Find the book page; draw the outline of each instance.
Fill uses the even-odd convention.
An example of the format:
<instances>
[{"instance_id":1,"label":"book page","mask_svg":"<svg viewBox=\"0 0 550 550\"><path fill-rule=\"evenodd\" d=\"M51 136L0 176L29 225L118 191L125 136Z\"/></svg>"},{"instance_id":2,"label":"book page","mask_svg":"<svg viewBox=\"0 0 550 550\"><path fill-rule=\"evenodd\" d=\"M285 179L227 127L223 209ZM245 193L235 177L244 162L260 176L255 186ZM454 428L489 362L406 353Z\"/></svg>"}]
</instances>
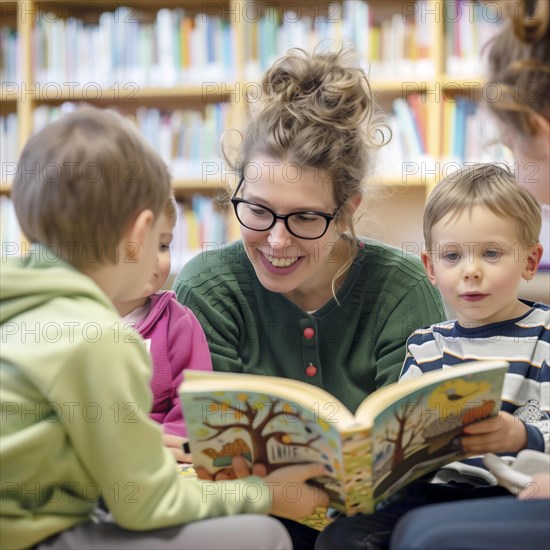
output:
<instances>
[{"instance_id":1,"label":"book page","mask_svg":"<svg viewBox=\"0 0 550 550\"><path fill-rule=\"evenodd\" d=\"M316 462L324 463L330 473L323 477L312 480L312 484L328 490L333 501L343 504L339 481L342 474L342 461L340 439L337 421L330 416L318 413L323 406L316 402L309 407L266 390L256 392L249 389L220 390L220 384L213 390L200 389L203 383L183 383L179 391L185 415L193 461L200 478L214 480L235 478L232 466L233 457L242 455L250 464L257 463L265 465L268 473L278 468L297 463Z\"/></svg>"},{"instance_id":2,"label":"book page","mask_svg":"<svg viewBox=\"0 0 550 550\"><path fill-rule=\"evenodd\" d=\"M461 370L461 375L425 385L409 393L379 413L375 419L372 431L372 464L373 506L415 479L451 462L465 457L459 441L463 427L468 424L495 416L500 410L502 388L507 365L494 368ZM449 374L457 374L458 369L449 369Z\"/></svg>"}]
</instances>

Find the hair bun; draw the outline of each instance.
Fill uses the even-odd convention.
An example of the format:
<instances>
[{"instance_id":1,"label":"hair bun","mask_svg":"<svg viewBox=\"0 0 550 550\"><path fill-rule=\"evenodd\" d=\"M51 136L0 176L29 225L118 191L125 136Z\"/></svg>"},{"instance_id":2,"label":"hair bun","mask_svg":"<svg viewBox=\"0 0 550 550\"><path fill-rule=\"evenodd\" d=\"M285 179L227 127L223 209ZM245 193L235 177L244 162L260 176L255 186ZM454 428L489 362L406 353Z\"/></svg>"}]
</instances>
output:
<instances>
[{"instance_id":1,"label":"hair bun","mask_svg":"<svg viewBox=\"0 0 550 550\"><path fill-rule=\"evenodd\" d=\"M275 108L282 103L287 110L297 116L307 115L312 121L341 128L351 128L359 126L372 115L373 98L364 70L358 67L357 55L352 49L348 49L311 56L299 48L292 48L286 55L275 62L262 78L262 108Z\"/></svg>"}]
</instances>

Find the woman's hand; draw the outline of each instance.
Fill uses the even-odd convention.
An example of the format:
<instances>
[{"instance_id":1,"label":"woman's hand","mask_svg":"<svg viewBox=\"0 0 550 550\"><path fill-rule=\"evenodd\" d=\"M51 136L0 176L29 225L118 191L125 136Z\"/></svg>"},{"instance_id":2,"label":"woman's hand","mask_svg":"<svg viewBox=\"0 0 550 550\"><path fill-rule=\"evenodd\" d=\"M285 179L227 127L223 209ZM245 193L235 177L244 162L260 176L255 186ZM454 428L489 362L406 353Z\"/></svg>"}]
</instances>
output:
<instances>
[{"instance_id":1,"label":"woman's hand","mask_svg":"<svg viewBox=\"0 0 550 550\"><path fill-rule=\"evenodd\" d=\"M463 435L461 442L464 449L469 455L475 455L489 453L518 452L526 447L527 443L527 431L523 422L509 413L501 411L498 415L492 418L466 426L463 431Z\"/></svg>"},{"instance_id":2,"label":"woman's hand","mask_svg":"<svg viewBox=\"0 0 550 550\"><path fill-rule=\"evenodd\" d=\"M280 468L267 475L265 465L256 464L250 469L245 459L240 457L234 457L232 465L236 477L240 478L255 475L262 477L270 490L270 500L272 504L271 514L281 517L295 520L314 513L317 506L328 506L329 498L325 492L306 483L308 479L328 474L324 466L318 463L300 464Z\"/></svg>"},{"instance_id":3,"label":"woman's hand","mask_svg":"<svg viewBox=\"0 0 550 550\"><path fill-rule=\"evenodd\" d=\"M177 461L181 463L192 463L192 457L190 453L185 453L182 447L189 439L185 438L168 434L163 434L163 442L165 446L169 449L174 456Z\"/></svg>"}]
</instances>

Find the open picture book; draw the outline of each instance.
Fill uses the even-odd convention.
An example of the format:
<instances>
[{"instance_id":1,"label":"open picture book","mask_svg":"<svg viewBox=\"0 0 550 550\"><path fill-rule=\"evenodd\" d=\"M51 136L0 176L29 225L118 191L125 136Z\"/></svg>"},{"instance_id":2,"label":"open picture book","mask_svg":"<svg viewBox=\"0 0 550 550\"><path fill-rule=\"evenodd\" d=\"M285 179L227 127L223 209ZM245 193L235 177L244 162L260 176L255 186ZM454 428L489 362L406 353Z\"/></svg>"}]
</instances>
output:
<instances>
[{"instance_id":1,"label":"open picture book","mask_svg":"<svg viewBox=\"0 0 550 550\"><path fill-rule=\"evenodd\" d=\"M269 471L292 464L308 462L323 462L331 474L309 481L329 493L332 508L348 515L372 512L377 504L415 479L447 463L465 458L458 440L464 426L496 415L499 411L503 383L508 364L502 361L478 361L447 369L434 371L417 378L389 385L368 396L353 414L339 401L324 390L303 382L283 378L222 372L186 371L179 390L185 417L194 466L202 479L233 479L232 458L240 454L250 463L263 463Z\"/></svg>"}]
</instances>

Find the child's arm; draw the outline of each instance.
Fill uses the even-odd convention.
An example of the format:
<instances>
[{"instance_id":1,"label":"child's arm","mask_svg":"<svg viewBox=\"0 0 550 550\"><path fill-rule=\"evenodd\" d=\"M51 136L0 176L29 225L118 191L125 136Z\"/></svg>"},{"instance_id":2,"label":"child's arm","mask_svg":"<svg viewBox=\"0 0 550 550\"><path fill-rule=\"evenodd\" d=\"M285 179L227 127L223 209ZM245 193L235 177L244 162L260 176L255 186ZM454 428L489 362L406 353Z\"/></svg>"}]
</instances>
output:
<instances>
[{"instance_id":1,"label":"child's arm","mask_svg":"<svg viewBox=\"0 0 550 550\"><path fill-rule=\"evenodd\" d=\"M496 417L466 426L463 431L462 444L464 448L469 454L476 455L490 452L495 453L514 453L528 448L545 452L550 452L548 444L548 414L545 420L539 421L536 425L529 423L525 423L508 412L501 411Z\"/></svg>"},{"instance_id":2,"label":"child's arm","mask_svg":"<svg viewBox=\"0 0 550 550\"><path fill-rule=\"evenodd\" d=\"M550 473L540 473L534 475L532 481L519 493L518 498L521 500L550 498Z\"/></svg>"},{"instance_id":3,"label":"child's arm","mask_svg":"<svg viewBox=\"0 0 550 550\"><path fill-rule=\"evenodd\" d=\"M418 377L426 372L442 368L442 363L443 355L435 339L433 330L430 328L416 330L408 337L406 345L406 356L400 374L399 381Z\"/></svg>"},{"instance_id":4,"label":"child's arm","mask_svg":"<svg viewBox=\"0 0 550 550\"><path fill-rule=\"evenodd\" d=\"M234 487L228 486L226 491L218 487L205 488L199 480L178 478L173 458L163 446L161 427L148 417L153 398L149 388L150 362L145 346L131 340L136 337L129 332L115 335L108 326L103 326L98 340L83 340L71 345L65 368L48 391L48 399L54 403L72 402L80 413L62 419L65 435L78 457L83 470L92 481L118 525L127 529L140 531L178 525L188 522L221 515L241 513L269 513L272 505L268 489L258 478L240 481L256 484L259 489L252 498L244 498L242 490L236 493Z\"/></svg>"},{"instance_id":5,"label":"child's arm","mask_svg":"<svg viewBox=\"0 0 550 550\"><path fill-rule=\"evenodd\" d=\"M487 420L468 425L463 430L462 445L465 451L469 454L475 455L484 454L489 452L496 453L514 453L526 448L527 442L527 431L524 423L509 413L501 411L497 416Z\"/></svg>"},{"instance_id":6,"label":"child's arm","mask_svg":"<svg viewBox=\"0 0 550 550\"><path fill-rule=\"evenodd\" d=\"M532 410L525 415L518 410L512 414L503 411L495 418L471 425L465 428L462 443L468 453L477 454L491 452L518 452L524 449L530 449L550 454L550 393L548 389L548 380L550 380L550 368L544 360L539 368L532 368L536 376L518 380L509 390L508 401L531 404Z\"/></svg>"}]
</instances>

